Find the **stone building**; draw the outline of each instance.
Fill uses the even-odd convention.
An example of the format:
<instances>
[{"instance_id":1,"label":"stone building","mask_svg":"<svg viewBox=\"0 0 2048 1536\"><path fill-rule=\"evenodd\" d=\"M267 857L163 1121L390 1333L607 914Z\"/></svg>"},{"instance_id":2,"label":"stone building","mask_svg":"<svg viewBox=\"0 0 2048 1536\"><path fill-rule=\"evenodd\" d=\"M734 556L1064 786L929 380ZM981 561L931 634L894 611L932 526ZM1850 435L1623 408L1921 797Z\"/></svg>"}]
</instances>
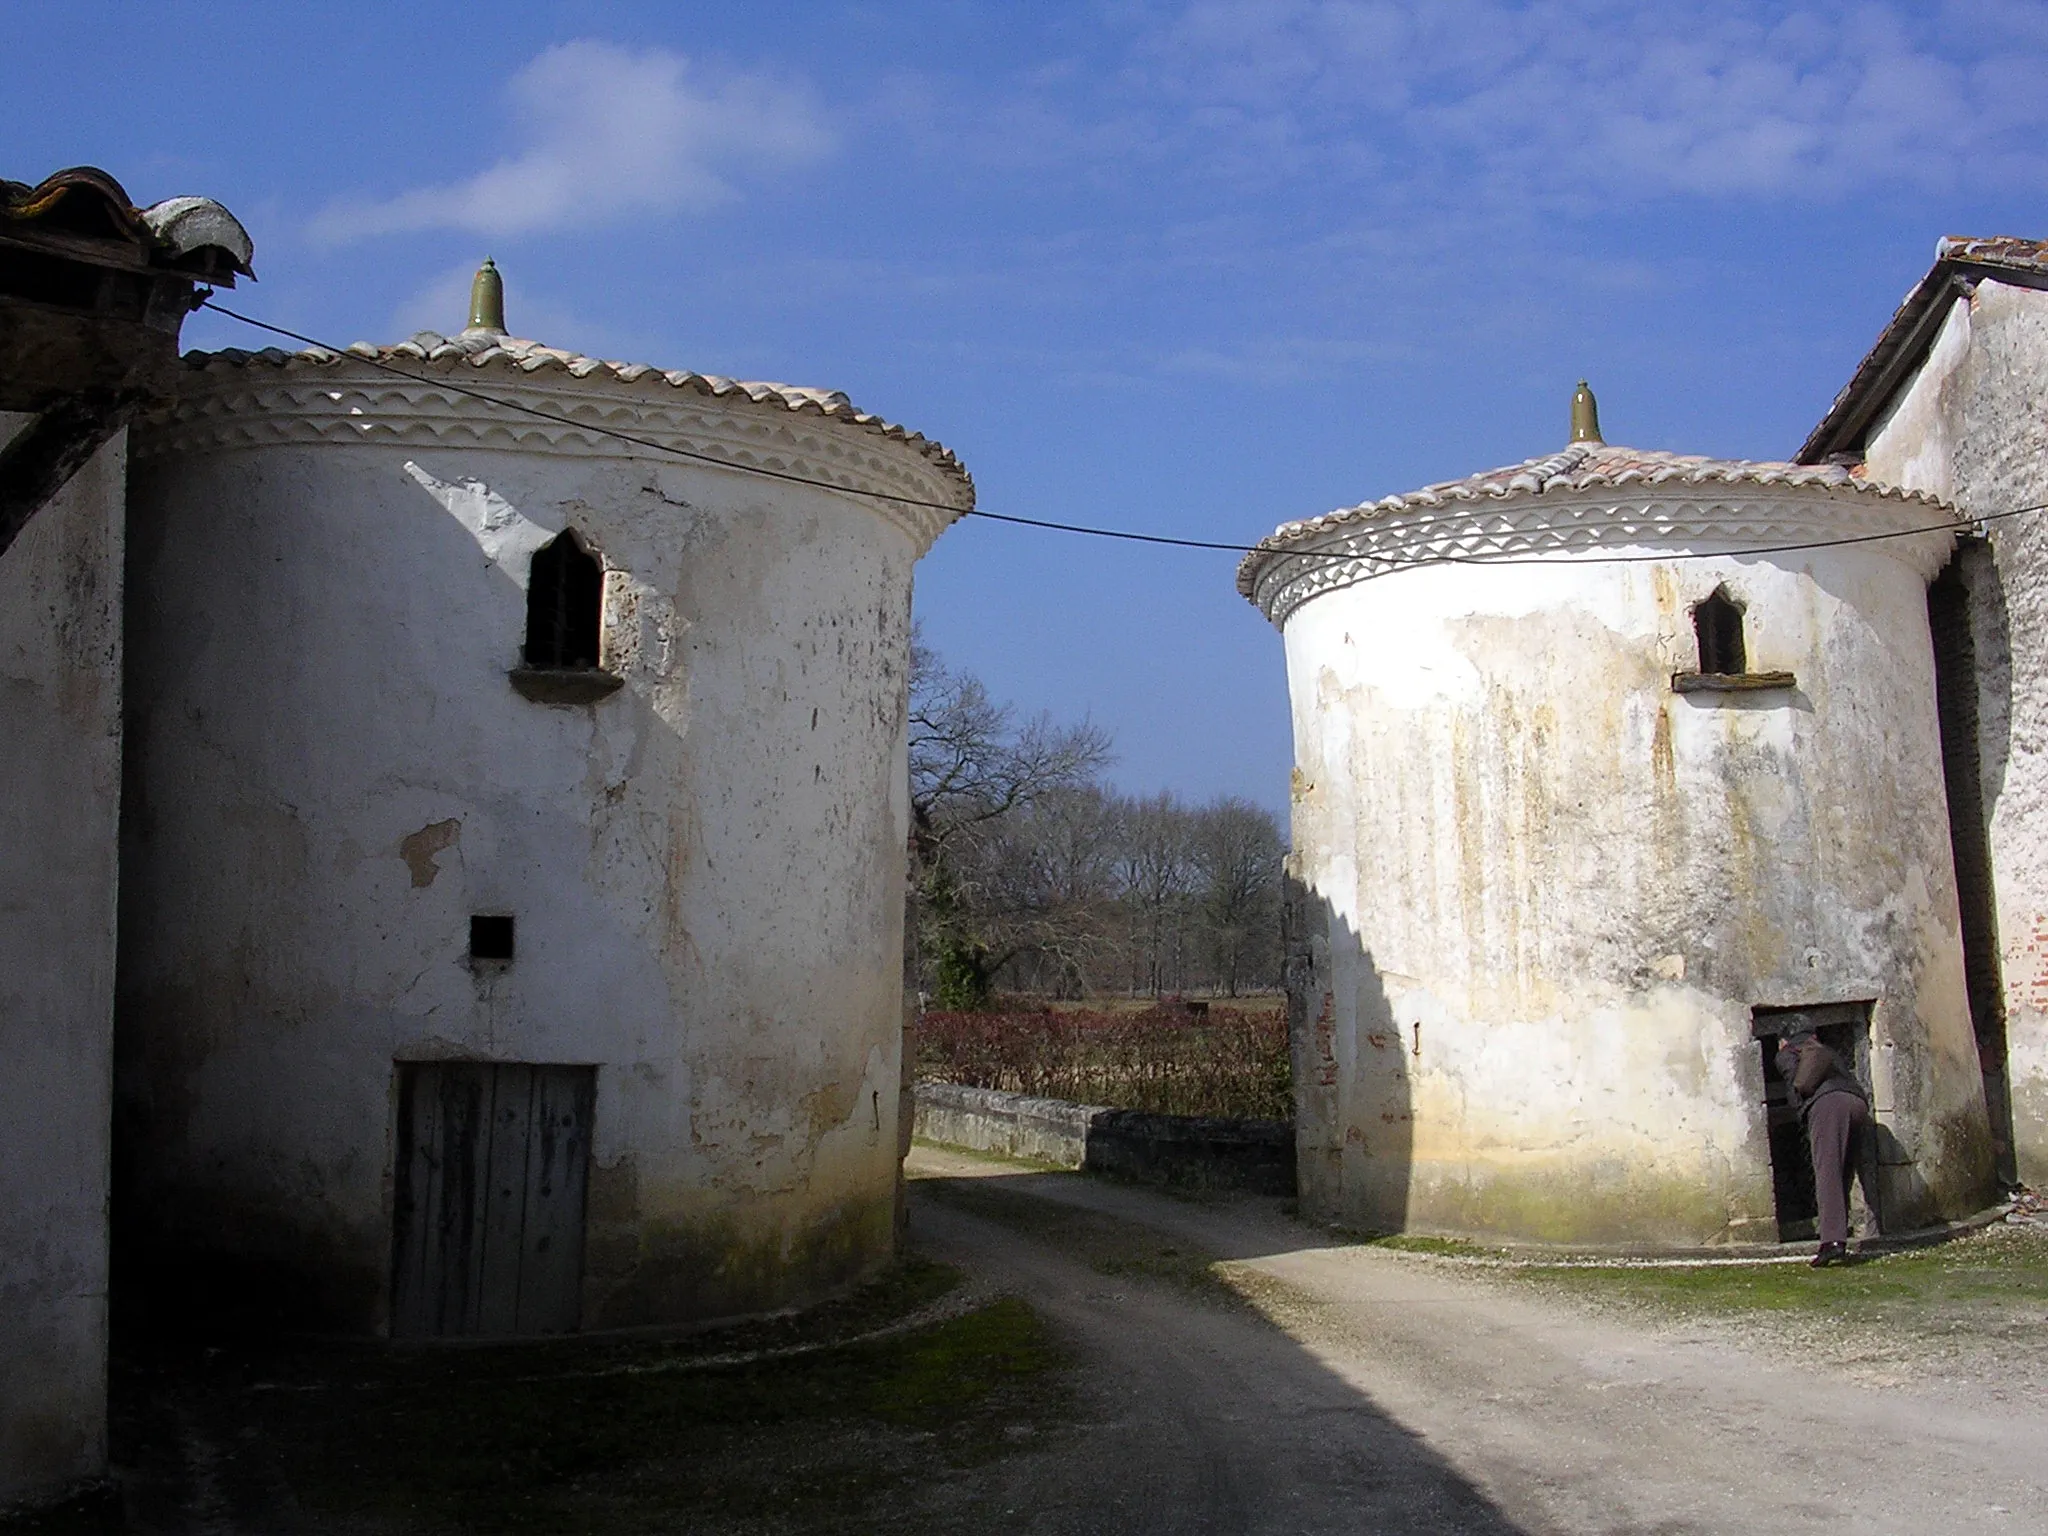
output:
<instances>
[{"instance_id":1,"label":"stone building","mask_svg":"<svg viewBox=\"0 0 2048 1536\"><path fill-rule=\"evenodd\" d=\"M1948 789L1973 1016L1982 1054L1986 1093L2005 1177L2048 1186L2048 516L2036 511L2048 496L2048 243L2007 238L1941 240L1933 266L1912 291L1798 456L1803 464L1850 464L1869 477L1950 500L1973 524L1931 595L1948 753Z\"/></svg>"},{"instance_id":2,"label":"stone building","mask_svg":"<svg viewBox=\"0 0 2048 1536\"><path fill-rule=\"evenodd\" d=\"M184 197L139 210L112 176L82 167L31 185L0 180L0 1505L49 1494L104 1470L106 1424L109 1133L122 719L122 578L128 421L163 396L175 379L179 328L199 285L224 286L249 270L249 237L217 203Z\"/></svg>"},{"instance_id":3,"label":"stone building","mask_svg":"<svg viewBox=\"0 0 2048 1536\"><path fill-rule=\"evenodd\" d=\"M1815 1026L1856 1058L1876 1092L1877 1134L1863 1189L1887 1227L1913 1227L1980 1208L1994 1187L1947 822L1927 590L1954 543L1954 515L1936 488L1899 489L1844 468L1711 460L1604 445L1583 386L1568 447L1530 462L1283 526L1242 562L1238 586L1283 631L1294 720L1294 1018L1301 1190L1307 1210L1374 1227L1562 1241L1697 1244L1791 1238L1811 1231L1812 1176L1771 1060L1776 1038L1796 1023Z\"/></svg>"},{"instance_id":4,"label":"stone building","mask_svg":"<svg viewBox=\"0 0 2048 1536\"><path fill-rule=\"evenodd\" d=\"M325 1328L389 1334L519 1334L688 1320L795 1303L859 1276L892 1252L900 1166L906 687L913 565L941 529L972 504L972 483L950 452L824 392L605 362L506 335L498 273L485 265L468 329L383 347L190 355L174 412L137 437L131 550L129 783L123 847L117 1101L141 1267L160 1296L176 1287Z\"/></svg>"}]
</instances>

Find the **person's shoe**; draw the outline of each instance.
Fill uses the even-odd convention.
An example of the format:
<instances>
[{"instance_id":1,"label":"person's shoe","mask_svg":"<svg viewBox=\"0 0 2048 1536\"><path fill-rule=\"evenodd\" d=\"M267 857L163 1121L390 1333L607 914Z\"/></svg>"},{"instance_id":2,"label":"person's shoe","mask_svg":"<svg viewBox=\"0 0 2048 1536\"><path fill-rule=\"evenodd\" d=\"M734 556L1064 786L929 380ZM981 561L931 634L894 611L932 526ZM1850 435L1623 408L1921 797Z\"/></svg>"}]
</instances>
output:
<instances>
[{"instance_id":1,"label":"person's shoe","mask_svg":"<svg viewBox=\"0 0 2048 1536\"><path fill-rule=\"evenodd\" d=\"M1847 1262L1847 1244L1843 1242L1823 1242L1809 1266L1817 1269Z\"/></svg>"}]
</instances>

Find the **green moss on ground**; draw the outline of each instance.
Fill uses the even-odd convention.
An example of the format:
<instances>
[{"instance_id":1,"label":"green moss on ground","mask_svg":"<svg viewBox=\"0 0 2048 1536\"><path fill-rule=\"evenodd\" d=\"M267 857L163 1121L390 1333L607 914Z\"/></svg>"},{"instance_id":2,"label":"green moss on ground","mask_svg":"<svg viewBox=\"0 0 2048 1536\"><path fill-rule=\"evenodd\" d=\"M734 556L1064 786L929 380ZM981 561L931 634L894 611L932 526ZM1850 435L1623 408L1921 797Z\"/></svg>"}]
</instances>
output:
<instances>
[{"instance_id":1,"label":"green moss on ground","mask_svg":"<svg viewBox=\"0 0 2048 1536\"><path fill-rule=\"evenodd\" d=\"M347 1416L347 1432L337 1437L331 1411L274 1428L295 1461L294 1491L315 1506L383 1515L423 1513L432 1529L574 1531L640 1528L643 1521L687 1511L797 1523L882 1495L895 1480L879 1425L916 1431L926 1440L912 1460L920 1467L969 1464L990 1455L1015 1410L985 1412L1006 1386L1051 1368L1055 1357L1036 1316L1021 1301L1007 1299L907 1337L780 1360L675 1373L544 1380L447 1382L432 1393L394 1392L373 1414ZM763 1458L769 1444L800 1455Z\"/></svg>"},{"instance_id":2,"label":"green moss on ground","mask_svg":"<svg viewBox=\"0 0 2048 1536\"><path fill-rule=\"evenodd\" d=\"M1462 1239L1402 1233L1371 1236L1360 1239L1363 1245L1399 1251L1449 1257L1471 1258L1496 1256L1506 1251Z\"/></svg>"},{"instance_id":3,"label":"green moss on ground","mask_svg":"<svg viewBox=\"0 0 2048 1536\"><path fill-rule=\"evenodd\" d=\"M1803 1263L1590 1267L1532 1264L1505 1271L1518 1281L1602 1299L1640 1303L1683 1312L1815 1314L1851 1313L1872 1318L1942 1317L1962 1310L1992 1318L2003 1311L2031 1312L2037 1321L2048 1320L2048 1230L2033 1228L1994 1229L1933 1247L1858 1259L1850 1264L1815 1271Z\"/></svg>"},{"instance_id":4,"label":"green moss on ground","mask_svg":"<svg viewBox=\"0 0 2048 1536\"><path fill-rule=\"evenodd\" d=\"M663 1340L565 1340L546 1344L431 1348L302 1347L263 1353L214 1351L132 1365L123 1381L129 1528L171 1529L199 1503L237 1529L301 1528L388 1533L780 1531L917 1529L917 1491L954 1470L986 1462L1065 1419L1061 1353L1026 1303L1008 1298L896 1335L859 1340L953 1290L960 1277L945 1267L913 1258L841 1301L795 1316ZM0 1524L0 1531L114 1532L102 1508Z\"/></svg>"}]
</instances>

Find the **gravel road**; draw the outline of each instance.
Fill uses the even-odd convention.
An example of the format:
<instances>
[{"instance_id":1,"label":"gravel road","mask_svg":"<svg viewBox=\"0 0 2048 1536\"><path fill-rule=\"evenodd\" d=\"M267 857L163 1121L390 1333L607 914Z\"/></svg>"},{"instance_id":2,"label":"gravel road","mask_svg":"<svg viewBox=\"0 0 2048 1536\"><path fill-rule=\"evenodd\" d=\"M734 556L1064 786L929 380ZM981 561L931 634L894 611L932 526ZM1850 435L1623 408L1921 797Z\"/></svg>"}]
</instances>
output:
<instances>
[{"instance_id":1,"label":"gravel road","mask_svg":"<svg viewBox=\"0 0 2048 1536\"><path fill-rule=\"evenodd\" d=\"M998 1464L958 1493L957 1515L977 1526L1032 1533L1611 1532L2035 1532L2048 1530L2048 1415L2031 1395L1876 1390L1828 1367L1569 1305L1401 1253L1338 1243L1260 1201L1191 1201L1069 1174L1037 1173L921 1147L912 1152L912 1238L923 1250L1031 1301L1076 1354L1079 1428Z\"/></svg>"}]
</instances>

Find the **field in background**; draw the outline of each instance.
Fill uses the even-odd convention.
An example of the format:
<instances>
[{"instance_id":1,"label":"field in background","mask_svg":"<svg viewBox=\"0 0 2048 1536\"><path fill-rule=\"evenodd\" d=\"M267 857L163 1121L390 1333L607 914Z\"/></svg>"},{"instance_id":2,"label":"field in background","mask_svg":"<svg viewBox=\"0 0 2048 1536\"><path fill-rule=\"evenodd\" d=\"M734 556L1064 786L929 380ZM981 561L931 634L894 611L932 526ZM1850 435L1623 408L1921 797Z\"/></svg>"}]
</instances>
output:
<instances>
[{"instance_id":1,"label":"field in background","mask_svg":"<svg viewBox=\"0 0 2048 1536\"><path fill-rule=\"evenodd\" d=\"M1065 1006L995 1012L927 1012L916 1027L916 1062L918 1078L1154 1113L1282 1120L1293 1118L1292 1091L1284 1003L1278 998L1233 1004L1166 1004Z\"/></svg>"}]
</instances>

